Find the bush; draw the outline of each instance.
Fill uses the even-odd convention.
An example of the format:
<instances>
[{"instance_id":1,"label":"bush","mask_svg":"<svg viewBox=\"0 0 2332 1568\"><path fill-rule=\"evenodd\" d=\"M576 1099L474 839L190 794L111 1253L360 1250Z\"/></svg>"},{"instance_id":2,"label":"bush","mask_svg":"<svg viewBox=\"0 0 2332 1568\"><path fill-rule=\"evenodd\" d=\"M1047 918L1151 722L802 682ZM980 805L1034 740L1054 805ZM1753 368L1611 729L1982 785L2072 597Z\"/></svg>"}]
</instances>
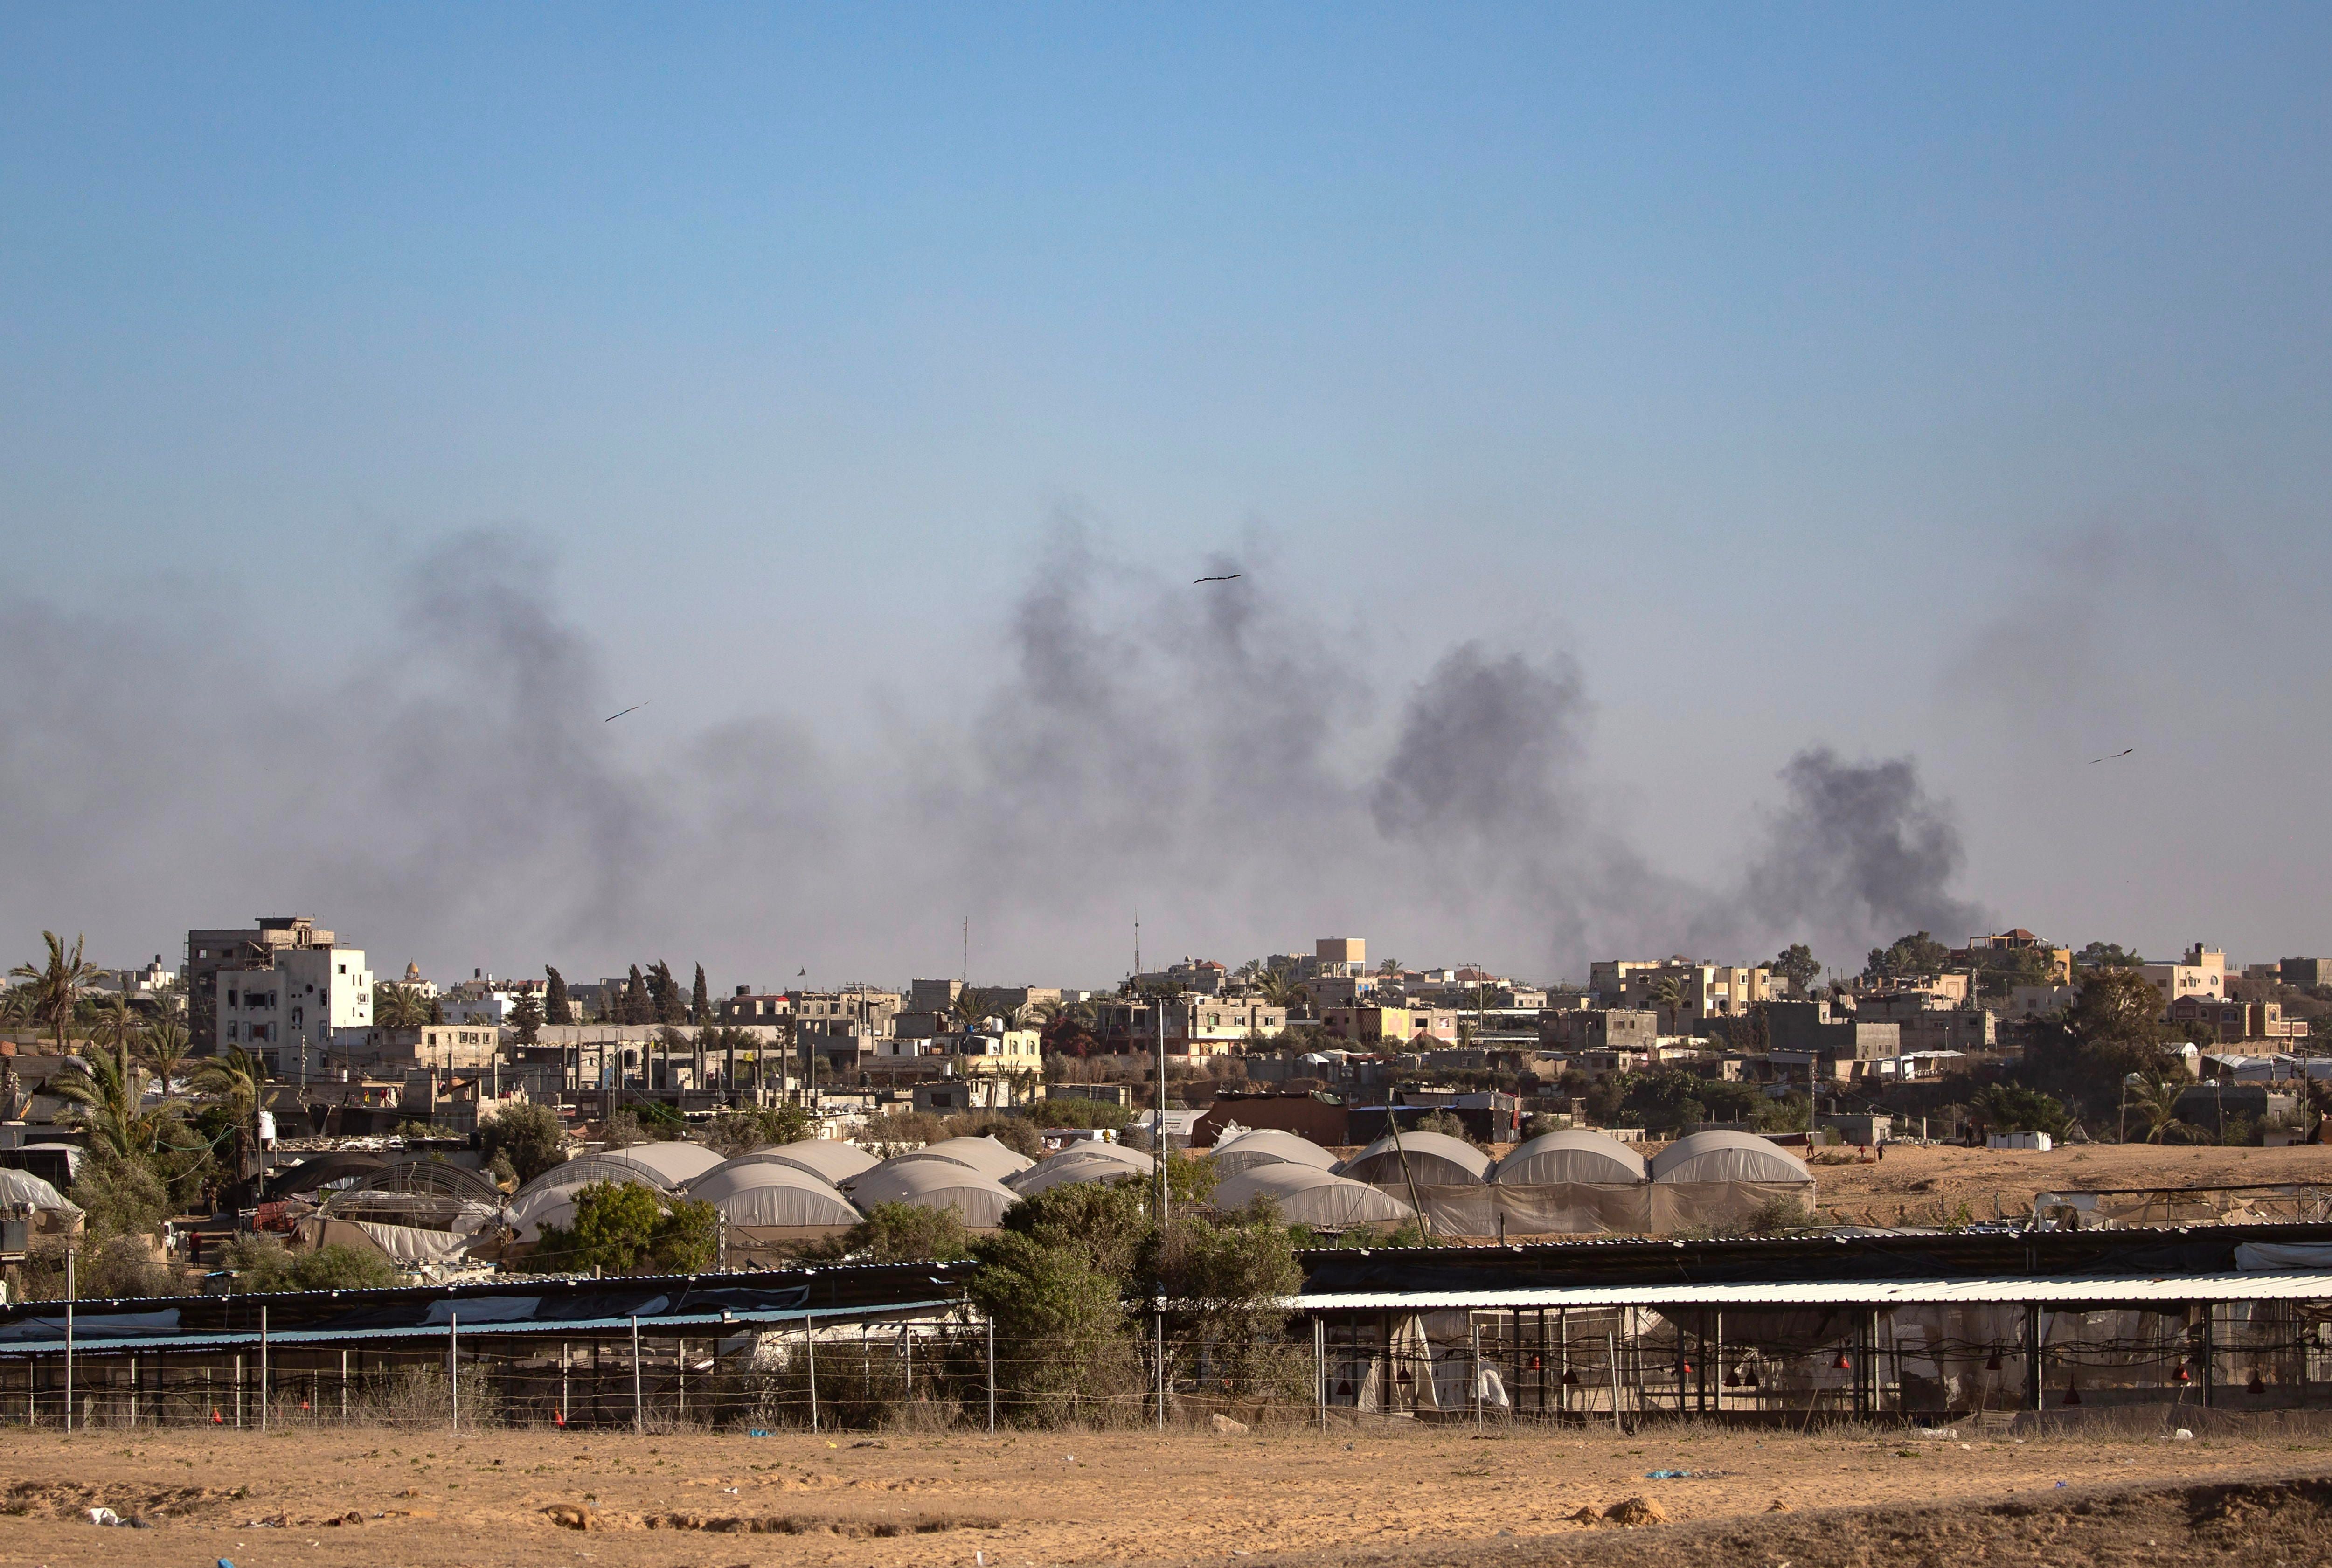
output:
<instances>
[{"instance_id":1,"label":"bush","mask_svg":"<svg viewBox=\"0 0 2332 1568\"><path fill-rule=\"evenodd\" d=\"M730 1158L768 1146L795 1143L814 1135L815 1124L808 1112L797 1104L770 1107L744 1108L718 1116L709 1127L705 1142L713 1150Z\"/></svg>"},{"instance_id":2,"label":"bush","mask_svg":"<svg viewBox=\"0 0 2332 1568\"><path fill-rule=\"evenodd\" d=\"M540 1243L527 1261L535 1272L686 1273L706 1269L715 1259L718 1243L718 1215L711 1203L666 1200L649 1188L633 1183L600 1182L585 1186L576 1195L573 1224L541 1226Z\"/></svg>"},{"instance_id":3,"label":"bush","mask_svg":"<svg viewBox=\"0 0 2332 1568\"><path fill-rule=\"evenodd\" d=\"M481 1150L490 1164L496 1155L506 1155L510 1167L522 1184L564 1162L569 1157L569 1143L564 1122L554 1108L545 1105L522 1103L503 1106L496 1115L480 1125Z\"/></svg>"},{"instance_id":4,"label":"bush","mask_svg":"<svg viewBox=\"0 0 2332 1568\"><path fill-rule=\"evenodd\" d=\"M875 1205L866 1218L843 1235L837 1250L840 1256L874 1263L895 1263L954 1260L968 1256L970 1248L960 1209L933 1209L903 1203L887 1203Z\"/></svg>"},{"instance_id":5,"label":"bush","mask_svg":"<svg viewBox=\"0 0 2332 1568\"><path fill-rule=\"evenodd\" d=\"M1411 1130L1418 1133L1431 1133L1451 1137L1471 1145L1477 1146L1462 1119L1448 1110L1436 1110L1418 1118Z\"/></svg>"},{"instance_id":6,"label":"bush","mask_svg":"<svg viewBox=\"0 0 2332 1568\"><path fill-rule=\"evenodd\" d=\"M295 1253L276 1235L260 1234L238 1238L227 1246L222 1262L234 1275L236 1292L247 1294L310 1290L389 1287L406 1284L406 1274L378 1251L335 1243L306 1253Z\"/></svg>"},{"instance_id":7,"label":"bush","mask_svg":"<svg viewBox=\"0 0 2332 1568\"><path fill-rule=\"evenodd\" d=\"M134 1235L118 1235L97 1242L85 1241L73 1249L71 1293L81 1299L126 1298L187 1295L191 1288L175 1270L155 1257L144 1240ZM27 1256L19 1275L23 1298L27 1301L64 1300L68 1295L67 1248L53 1240L37 1246Z\"/></svg>"},{"instance_id":8,"label":"bush","mask_svg":"<svg viewBox=\"0 0 2332 1568\"><path fill-rule=\"evenodd\" d=\"M1122 1129L1132 1122L1133 1113L1128 1107L1104 1101L1056 1095L1049 1095L1026 1110L1025 1115L1043 1127L1088 1129L1094 1128Z\"/></svg>"},{"instance_id":9,"label":"bush","mask_svg":"<svg viewBox=\"0 0 2332 1568\"><path fill-rule=\"evenodd\" d=\"M86 1228L91 1238L127 1235L146 1235L158 1231L174 1209L163 1178L145 1161L135 1157L125 1159L91 1159L85 1161L69 1196L84 1212Z\"/></svg>"},{"instance_id":10,"label":"bush","mask_svg":"<svg viewBox=\"0 0 2332 1568\"><path fill-rule=\"evenodd\" d=\"M971 1300L994 1321L998 1342L997 1388L1001 1410L1016 1423L1050 1426L1109 1416L1123 1408L1124 1396L1137 1393L1143 1383L1130 1319L1120 1305L1122 1280L1095 1267L1082 1248L1050 1246L1024 1232L1008 1230L978 1241L972 1251L982 1266L969 1286Z\"/></svg>"}]
</instances>

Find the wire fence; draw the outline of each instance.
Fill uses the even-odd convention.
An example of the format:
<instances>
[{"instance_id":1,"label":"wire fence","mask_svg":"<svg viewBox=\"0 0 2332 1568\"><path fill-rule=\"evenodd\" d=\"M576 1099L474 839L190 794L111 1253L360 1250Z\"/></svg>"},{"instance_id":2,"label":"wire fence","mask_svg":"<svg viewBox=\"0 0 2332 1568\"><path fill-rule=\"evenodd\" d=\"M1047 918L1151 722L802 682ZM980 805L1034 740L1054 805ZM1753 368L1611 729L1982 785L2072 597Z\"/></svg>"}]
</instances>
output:
<instances>
[{"instance_id":1,"label":"wire fence","mask_svg":"<svg viewBox=\"0 0 2332 1568\"><path fill-rule=\"evenodd\" d=\"M1284 1335L1221 1343L1163 1331L1155 1318L1104 1335L1013 1337L961 1313L936 1319L616 1334L570 1338L449 1333L443 1338L147 1351L111 1345L0 1359L0 1425L100 1429L199 1426L268 1429L341 1424L425 1429L848 1430L1180 1427L1223 1418L1257 1427L1382 1422L1634 1426L1670 1419L1800 1424L1859 1418L1937 1421L1972 1414L2124 1406L2237 1410L2332 1409L2332 1305L2262 1303L2073 1313L2011 1306L1878 1312L1853 1309L1486 1311L1353 1315L1292 1323Z\"/></svg>"}]
</instances>

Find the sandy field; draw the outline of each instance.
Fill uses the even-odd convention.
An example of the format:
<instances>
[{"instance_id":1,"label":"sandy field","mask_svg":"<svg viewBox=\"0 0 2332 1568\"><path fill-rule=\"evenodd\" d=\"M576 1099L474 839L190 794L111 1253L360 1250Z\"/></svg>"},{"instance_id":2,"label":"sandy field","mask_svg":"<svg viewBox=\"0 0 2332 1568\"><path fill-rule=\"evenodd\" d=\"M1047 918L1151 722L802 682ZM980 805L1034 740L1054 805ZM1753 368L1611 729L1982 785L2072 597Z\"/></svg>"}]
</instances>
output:
<instances>
[{"instance_id":1,"label":"sandy field","mask_svg":"<svg viewBox=\"0 0 2332 1568\"><path fill-rule=\"evenodd\" d=\"M1902 1542L1888 1562L2180 1563L2240 1547L2247 1563L2322 1561L2332 1550L2332 1429L2322 1424L2174 1441L2156 1434L2013 1438L1967 1429L1948 1439L1860 1429L1788 1436L1668 1427L1622 1439L1606 1432L1369 1426L1241 1434L623 1436L515 1432L473 1437L388 1429L0 1436L0 1563L351 1564L828 1564L1017 1568L1116 1562L1220 1565L1549 1562L1867 1563L1873 1541ZM147 1522L144 1529L93 1526L92 1506ZM1654 1469L1694 1471L1689 1478L1647 1479Z\"/></svg>"},{"instance_id":2,"label":"sandy field","mask_svg":"<svg viewBox=\"0 0 2332 1568\"><path fill-rule=\"evenodd\" d=\"M2117 1145L2073 1146L2040 1152L1893 1145L1881 1162L1814 1166L1819 1207L1828 1218L1833 1209L1852 1221L1893 1225L1900 1213L1914 1223L1953 1213L1964 1203L1977 1220L1993 1218L1995 1196L2002 1212L2029 1214L2035 1192L2069 1189L2218 1186L2312 1181L2332 1185L2332 1144L2279 1149Z\"/></svg>"}]
</instances>

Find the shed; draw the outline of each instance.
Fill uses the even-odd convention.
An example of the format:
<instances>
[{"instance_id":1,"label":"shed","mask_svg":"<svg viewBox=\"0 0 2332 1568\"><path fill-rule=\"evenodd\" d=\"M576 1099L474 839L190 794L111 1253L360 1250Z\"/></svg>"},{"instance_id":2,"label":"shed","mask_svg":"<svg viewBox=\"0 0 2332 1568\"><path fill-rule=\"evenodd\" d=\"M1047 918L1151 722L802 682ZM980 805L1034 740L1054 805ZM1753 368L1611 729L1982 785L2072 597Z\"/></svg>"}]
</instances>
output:
<instances>
[{"instance_id":1,"label":"shed","mask_svg":"<svg viewBox=\"0 0 2332 1568\"><path fill-rule=\"evenodd\" d=\"M1813 1179L1806 1165L1763 1137L1733 1130L1709 1130L1686 1136L1655 1156L1649 1164L1651 1181L1660 1183L1704 1183L1750 1182L1811 1185Z\"/></svg>"},{"instance_id":2,"label":"shed","mask_svg":"<svg viewBox=\"0 0 2332 1568\"><path fill-rule=\"evenodd\" d=\"M1400 1186L1410 1181L1419 1185L1445 1186L1483 1183L1493 1163L1489 1155L1471 1144L1447 1134L1426 1132L1402 1132L1397 1146L1391 1134L1378 1140L1335 1169L1339 1175L1381 1186Z\"/></svg>"},{"instance_id":3,"label":"shed","mask_svg":"<svg viewBox=\"0 0 2332 1568\"><path fill-rule=\"evenodd\" d=\"M1573 1183L1639 1185L1648 1179L1648 1168L1642 1156L1626 1144L1602 1133L1583 1129L1566 1129L1541 1135L1518 1145L1498 1162L1487 1180L1499 1186L1533 1186Z\"/></svg>"}]
</instances>

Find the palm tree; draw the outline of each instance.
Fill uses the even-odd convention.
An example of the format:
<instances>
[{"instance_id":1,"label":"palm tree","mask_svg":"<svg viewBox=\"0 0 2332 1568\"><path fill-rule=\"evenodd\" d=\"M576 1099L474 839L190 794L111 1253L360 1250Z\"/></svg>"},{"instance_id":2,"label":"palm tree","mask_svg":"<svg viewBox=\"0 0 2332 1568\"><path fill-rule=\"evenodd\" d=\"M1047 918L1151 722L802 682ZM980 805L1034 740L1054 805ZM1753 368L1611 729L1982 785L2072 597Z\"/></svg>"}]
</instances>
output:
<instances>
[{"instance_id":1,"label":"palm tree","mask_svg":"<svg viewBox=\"0 0 2332 1568\"><path fill-rule=\"evenodd\" d=\"M1670 975L1661 975L1647 988L1645 995L1657 1009L1665 1009L1669 1011L1672 1021L1680 1021L1681 1009L1684 1003L1684 990L1677 977Z\"/></svg>"},{"instance_id":2,"label":"palm tree","mask_svg":"<svg viewBox=\"0 0 2332 1568\"><path fill-rule=\"evenodd\" d=\"M100 1004L90 1037L96 1044L125 1058L143 1031L143 1020L131 1007L126 995L117 993Z\"/></svg>"},{"instance_id":3,"label":"palm tree","mask_svg":"<svg viewBox=\"0 0 2332 1568\"><path fill-rule=\"evenodd\" d=\"M258 1118L269 1074L263 1059L239 1047L232 1047L223 1055L206 1059L191 1076L188 1086L196 1094L223 1098L234 1113L237 1142L236 1179L240 1180L248 1167L248 1150L257 1145Z\"/></svg>"},{"instance_id":4,"label":"palm tree","mask_svg":"<svg viewBox=\"0 0 2332 1568\"><path fill-rule=\"evenodd\" d=\"M1305 1010L1308 996L1286 969L1276 967L1261 971L1256 982L1266 1002L1275 1008L1285 1009L1291 1018L1298 1017Z\"/></svg>"},{"instance_id":5,"label":"palm tree","mask_svg":"<svg viewBox=\"0 0 2332 1568\"><path fill-rule=\"evenodd\" d=\"M376 1026L387 1028L418 1028L431 1021L429 1004L416 987L386 982L376 985L374 1015Z\"/></svg>"},{"instance_id":6,"label":"palm tree","mask_svg":"<svg viewBox=\"0 0 2332 1568\"><path fill-rule=\"evenodd\" d=\"M2177 1106L2184 1085L2174 1082L2159 1072L2145 1074L2138 1083L2125 1087L2127 1107L2136 1112L2146 1129L2143 1141L2159 1144L2169 1129L2183 1123Z\"/></svg>"},{"instance_id":7,"label":"palm tree","mask_svg":"<svg viewBox=\"0 0 2332 1568\"><path fill-rule=\"evenodd\" d=\"M148 1110L143 1106L146 1073L125 1042L113 1049L92 1052L86 1063L69 1066L51 1078L49 1091L73 1107L73 1119L83 1130L91 1151L120 1161L154 1155L163 1145L165 1133L177 1119L175 1107L163 1105Z\"/></svg>"},{"instance_id":8,"label":"palm tree","mask_svg":"<svg viewBox=\"0 0 2332 1568\"><path fill-rule=\"evenodd\" d=\"M59 1055L64 1052L66 1032L84 991L101 973L99 967L83 960L84 936L78 934L69 954L57 933L43 931L48 956L42 965L22 964L10 970L12 978L30 982L34 1016L48 1022L53 1028Z\"/></svg>"},{"instance_id":9,"label":"palm tree","mask_svg":"<svg viewBox=\"0 0 2332 1568\"><path fill-rule=\"evenodd\" d=\"M190 1048L186 1027L174 1018L165 1018L145 1029L141 1043L146 1056L151 1060L159 1087L166 1095Z\"/></svg>"},{"instance_id":10,"label":"palm tree","mask_svg":"<svg viewBox=\"0 0 2332 1568\"><path fill-rule=\"evenodd\" d=\"M950 1010L964 1034L974 1033L984 1019L1000 1009L989 1007L977 990L966 986L951 1001Z\"/></svg>"}]
</instances>

